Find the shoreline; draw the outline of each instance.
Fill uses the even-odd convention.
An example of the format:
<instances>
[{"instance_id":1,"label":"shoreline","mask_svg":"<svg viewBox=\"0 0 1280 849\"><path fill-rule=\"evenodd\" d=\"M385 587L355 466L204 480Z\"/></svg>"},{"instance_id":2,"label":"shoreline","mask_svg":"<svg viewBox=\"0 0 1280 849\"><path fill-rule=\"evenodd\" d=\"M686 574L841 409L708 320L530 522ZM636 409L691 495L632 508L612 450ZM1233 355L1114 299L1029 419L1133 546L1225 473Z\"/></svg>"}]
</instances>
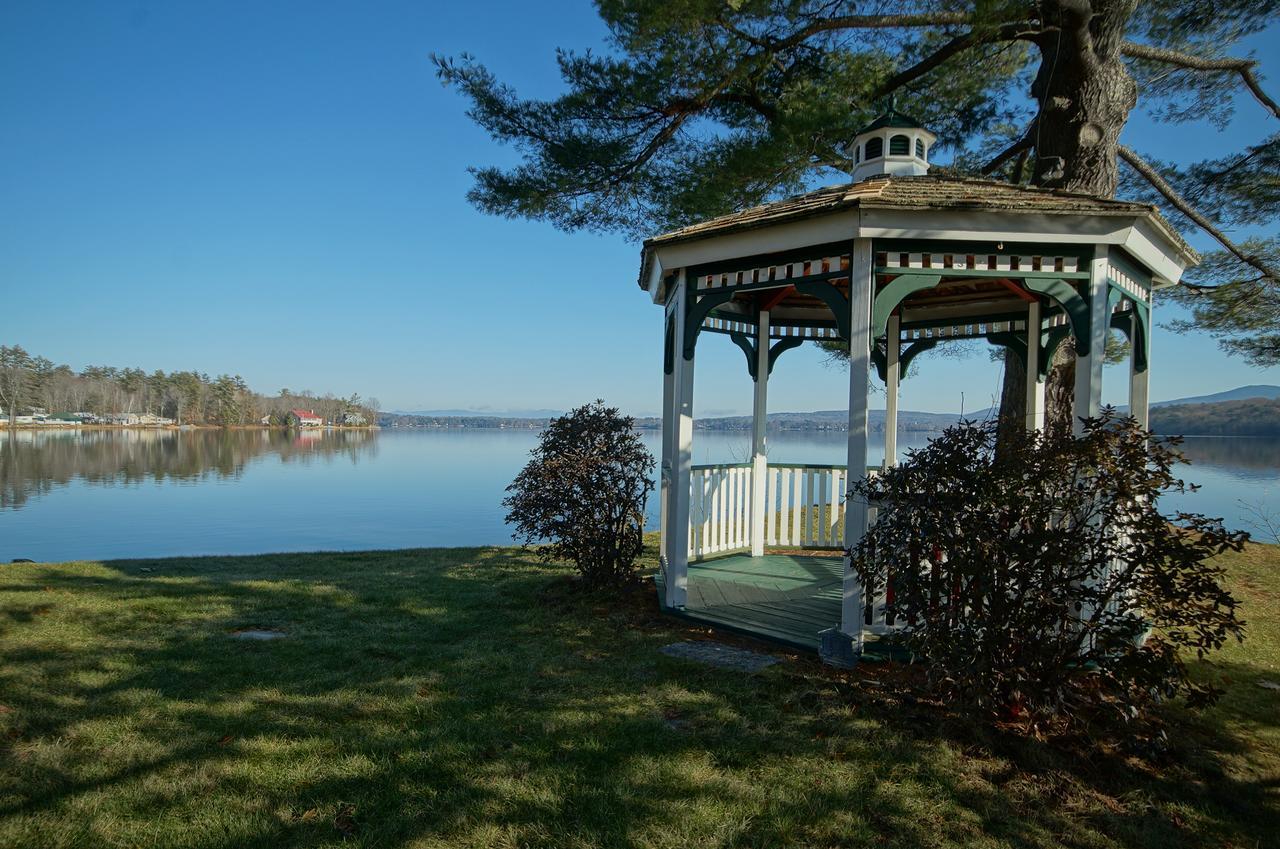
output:
<instances>
[{"instance_id":1,"label":"shoreline","mask_svg":"<svg viewBox=\"0 0 1280 849\"><path fill-rule=\"evenodd\" d=\"M16 425L0 424L0 431L17 430L45 431L88 430L103 430L119 431L131 430L164 431L218 430L271 431L298 431L302 432L331 430L356 431L379 430L380 425L330 425L299 427L293 427L285 425L213 425L209 424L163 425L150 425L144 424L128 425L67 423L43 424L22 423Z\"/></svg>"}]
</instances>

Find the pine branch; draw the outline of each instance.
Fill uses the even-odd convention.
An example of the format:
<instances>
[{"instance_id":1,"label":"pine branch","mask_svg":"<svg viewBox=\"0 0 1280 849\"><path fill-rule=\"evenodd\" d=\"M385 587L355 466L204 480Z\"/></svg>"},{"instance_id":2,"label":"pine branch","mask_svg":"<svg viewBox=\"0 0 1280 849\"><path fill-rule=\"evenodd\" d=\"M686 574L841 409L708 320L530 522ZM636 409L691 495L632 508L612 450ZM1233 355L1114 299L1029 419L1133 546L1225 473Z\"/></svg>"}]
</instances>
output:
<instances>
[{"instance_id":1,"label":"pine branch","mask_svg":"<svg viewBox=\"0 0 1280 849\"><path fill-rule=\"evenodd\" d=\"M1272 267L1265 259L1254 254L1247 253L1183 198L1173 186L1169 183L1148 163L1134 151L1126 146L1120 145L1117 150L1121 159L1143 177L1176 209L1199 226L1242 262L1258 270L1275 282L1280 284L1280 271Z\"/></svg>"},{"instance_id":2,"label":"pine branch","mask_svg":"<svg viewBox=\"0 0 1280 849\"><path fill-rule=\"evenodd\" d=\"M848 15L816 20L784 39L770 42L770 47L784 49L800 44L811 37L822 33L852 29L875 29L922 28L968 24L973 20L967 13L941 13L886 15Z\"/></svg>"},{"instance_id":3,"label":"pine branch","mask_svg":"<svg viewBox=\"0 0 1280 849\"><path fill-rule=\"evenodd\" d=\"M1030 36L1025 23L1009 23L990 32L971 31L955 37L909 68L896 73L878 86L873 97L882 97L923 76L951 57L977 46L997 41L1012 41Z\"/></svg>"},{"instance_id":4,"label":"pine branch","mask_svg":"<svg viewBox=\"0 0 1280 849\"><path fill-rule=\"evenodd\" d=\"M1126 56L1169 64L1189 70L1209 72L1233 72L1239 75L1244 84L1250 91L1258 102L1271 112L1274 117L1280 118L1280 105L1264 92L1254 70L1258 63L1253 60L1228 57L1218 58L1206 58L1162 48L1130 42L1125 42L1122 47L1122 53Z\"/></svg>"},{"instance_id":5,"label":"pine branch","mask_svg":"<svg viewBox=\"0 0 1280 849\"><path fill-rule=\"evenodd\" d=\"M989 175L1015 155L1024 154L1033 146L1033 134L1032 130L1035 125L1034 120L1024 134L1016 141L1004 149L980 169L982 174Z\"/></svg>"}]
</instances>

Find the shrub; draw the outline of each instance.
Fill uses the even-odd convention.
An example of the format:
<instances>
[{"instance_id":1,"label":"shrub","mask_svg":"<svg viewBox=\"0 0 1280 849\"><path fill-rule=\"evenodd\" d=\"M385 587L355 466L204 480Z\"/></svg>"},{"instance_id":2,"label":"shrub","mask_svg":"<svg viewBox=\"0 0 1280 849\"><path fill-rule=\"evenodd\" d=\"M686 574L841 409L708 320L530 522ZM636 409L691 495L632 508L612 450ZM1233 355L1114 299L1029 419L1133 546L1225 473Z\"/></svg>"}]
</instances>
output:
<instances>
[{"instance_id":1,"label":"shrub","mask_svg":"<svg viewBox=\"0 0 1280 849\"><path fill-rule=\"evenodd\" d=\"M850 555L865 587L888 587L886 613L906 626L895 636L920 658L937 690L968 705L1013 716L1059 714L1088 703L1113 705L1130 717L1151 697L1184 694L1190 703L1207 703L1218 694L1213 686L1190 678L1183 654L1203 655L1244 634L1233 597L1221 585L1223 570L1210 560L1215 554L1242 548L1248 534L1227 531L1219 519L1179 512L1168 518L1157 509L1160 493L1194 490L1172 472L1182 459L1175 439L1159 440L1108 408L1077 439L1068 434L1018 433L997 444L995 426L964 424L950 429L895 468L855 484L849 496L880 503L878 520Z\"/></svg>"},{"instance_id":2,"label":"shrub","mask_svg":"<svg viewBox=\"0 0 1280 849\"><path fill-rule=\"evenodd\" d=\"M509 511L505 521L515 526L515 536L525 544L547 542L536 550L544 560L569 560L588 587L619 583L633 576L635 560L642 551L647 497L653 486L651 476L655 462L634 429L634 420L597 401L552 420L542 433L531 459L509 487L503 504Z\"/></svg>"}]
</instances>

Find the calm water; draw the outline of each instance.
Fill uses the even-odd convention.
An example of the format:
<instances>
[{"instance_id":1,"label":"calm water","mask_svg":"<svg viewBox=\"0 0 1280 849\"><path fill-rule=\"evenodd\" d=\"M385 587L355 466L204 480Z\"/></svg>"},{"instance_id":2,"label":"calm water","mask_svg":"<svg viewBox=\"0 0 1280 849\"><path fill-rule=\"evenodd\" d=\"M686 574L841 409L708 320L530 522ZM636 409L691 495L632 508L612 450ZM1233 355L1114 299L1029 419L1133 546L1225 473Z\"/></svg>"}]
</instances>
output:
<instances>
[{"instance_id":1,"label":"calm water","mask_svg":"<svg viewBox=\"0 0 1280 849\"><path fill-rule=\"evenodd\" d=\"M19 432L15 437L0 429L0 563L19 556L43 561L169 555L502 544L510 541L500 504L504 489L525 461L537 435L531 431L480 430L283 433L279 431L153 431ZM1166 510L1189 509L1226 517L1230 525L1241 526L1247 518L1237 501L1266 504L1280 512L1280 440L1207 438L1188 440L1186 450L1194 462L1184 476L1203 485L1202 492L1165 503ZM770 459L781 462L844 463L846 438L840 433L771 433ZM749 453L747 434L696 433L695 463L741 461ZM908 435L901 448L923 444L927 437ZM644 434L651 451L658 454L658 433ZM873 446L873 463L883 456L883 443Z\"/></svg>"}]
</instances>

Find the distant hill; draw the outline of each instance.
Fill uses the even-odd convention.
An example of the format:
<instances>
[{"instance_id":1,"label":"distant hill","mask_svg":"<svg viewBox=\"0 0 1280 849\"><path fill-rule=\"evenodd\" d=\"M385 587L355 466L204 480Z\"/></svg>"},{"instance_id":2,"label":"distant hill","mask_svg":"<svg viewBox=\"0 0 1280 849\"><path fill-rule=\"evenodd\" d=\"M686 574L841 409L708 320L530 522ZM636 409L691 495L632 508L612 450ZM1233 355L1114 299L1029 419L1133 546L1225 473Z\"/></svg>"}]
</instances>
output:
<instances>
[{"instance_id":1,"label":"distant hill","mask_svg":"<svg viewBox=\"0 0 1280 849\"><path fill-rule=\"evenodd\" d=\"M1272 385L1249 385L1208 395L1188 397L1151 403L1152 408L1176 405L1199 404L1207 404L1253 398L1275 399L1280 398L1280 386Z\"/></svg>"},{"instance_id":2,"label":"distant hill","mask_svg":"<svg viewBox=\"0 0 1280 849\"><path fill-rule=\"evenodd\" d=\"M1280 436L1280 398L1247 397L1242 399L1228 400L1209 403L1189 403L1154 406L1150 414L1150 429L1156 433L1189 436L1210 435L1233 436Z\"/></svg>"},{"instance_id":3,"label":"distant hill","mask_svg":"<svg viewBox=\"0 0 1280 849\"><path fill-rule=\"evenodd\" d=\"M1191 435L1280 435L1280 385L1249 385L1209 395L1175 399L1152 403L1151 428L1159 433ZM470 410L438 410L431 411L379 413L379 424L384 427L413 428L481 428L542 429L549 419L564 413L557 410L540 410L489 412ZM843 431L847 429L847 410L827 410L810 412L776 412L768 415L768 429L790 431ZM982 421L994 415L995 410L989 408L964 413L940 413L899 410L899 428L905 432L939 432L963 419ZM694 429L716 431L749 431L752 426L751 416L698 418ZM872 432L884 432L885 410L869 410L869 427ZM660 429L660 418L649 416L635 419L639 429Z\"/></svg>"}]
</instances>

